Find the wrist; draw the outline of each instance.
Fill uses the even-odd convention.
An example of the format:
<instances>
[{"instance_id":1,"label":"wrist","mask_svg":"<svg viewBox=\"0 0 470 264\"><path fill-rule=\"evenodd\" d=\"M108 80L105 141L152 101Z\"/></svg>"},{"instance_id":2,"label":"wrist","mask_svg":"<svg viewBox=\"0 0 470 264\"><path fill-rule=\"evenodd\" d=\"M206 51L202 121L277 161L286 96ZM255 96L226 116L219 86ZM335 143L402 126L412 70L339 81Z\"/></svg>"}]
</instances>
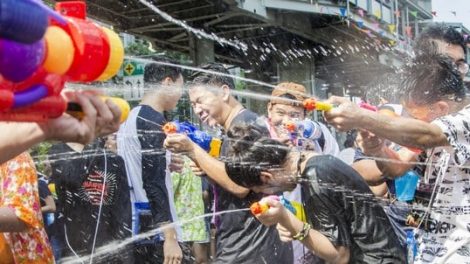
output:
<instances>
[{"instance_id":1,"label":"wrist","mask_svg":"<svg viewBox=\"0 0 470 264\"><path fill-rule=\"evenodd\" d=\"M287 229L292 233L295 233L295 228L292 223L291 218L287 209L283 206L282 205L282 209L280 211L279 224L283 226Z\"/></svg>"},{"instance_id":2,"label":"wrist","mask_svg":"<svg viewBox=\"0 0 470 264\"><path fill-rule=\"evenodd\" d=\"M47 123L34 123L34 127L32 133L38 140L40 142L47 140L54 140L53 132L49 127Z\"/></svg>"}]
</instances>

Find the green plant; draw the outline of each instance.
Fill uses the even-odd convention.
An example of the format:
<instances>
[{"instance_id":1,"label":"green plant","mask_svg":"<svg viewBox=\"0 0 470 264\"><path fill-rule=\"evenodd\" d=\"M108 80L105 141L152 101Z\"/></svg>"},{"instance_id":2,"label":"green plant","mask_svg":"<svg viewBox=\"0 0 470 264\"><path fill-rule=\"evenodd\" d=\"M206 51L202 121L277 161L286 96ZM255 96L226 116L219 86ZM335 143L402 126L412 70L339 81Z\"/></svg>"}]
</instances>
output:
<instances>
[{"instance_id":1,"label":"green plant","mask_svg":"<svg viewBox=\"0 0 470 264\"><path fill-rule=\"evenodd\" d=\"M44 171L46 167L46 163L44 162L48 160L48 153L51 147L52 147L52 143L46 141L37 145L30 149L30 153L34 160L36 164L36 167L39 172L44 173Z\"/></svg>"}]
</instances>

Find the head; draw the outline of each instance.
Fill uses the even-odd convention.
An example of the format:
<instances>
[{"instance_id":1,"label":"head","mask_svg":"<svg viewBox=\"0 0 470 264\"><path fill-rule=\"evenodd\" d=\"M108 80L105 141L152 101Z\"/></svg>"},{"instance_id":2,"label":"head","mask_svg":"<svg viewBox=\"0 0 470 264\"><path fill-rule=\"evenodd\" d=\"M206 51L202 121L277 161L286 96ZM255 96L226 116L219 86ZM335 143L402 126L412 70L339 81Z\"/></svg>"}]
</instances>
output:
<instances>
[{"instance_id":1,"label":"head","mask_svg":"<svg viewBox=\"0 0 470 264\"><path fill-rule=\"evenodd\" d=\"M236 184L243 186L257 192L272 194L282 191L293 190L296 185L297 162L298 155L294 155L290 148L286 145L276 140L264 137L262 131L256 127L252 126L236 126L229 131L228 135L231 140L231 147L228 160L225 163L227 174Z\"/></svg>"},{"instance_id":2,"label":"head","mask_svg":"<svg viewBox=\"0 0 470 264\"><path fill-rule=\"evenodd\" d=\"M184 82L182 73L180 68L161 64L162 63L173 63L167 59L157 58L158 59L153 59L159 63L150 63L145 66L144 77L147 92L146 92L145 96L151 96L159 99L160 102L163 102L163 106L164 110L171 110L175 108L179 99L181 98L183 91L183 86Z\"/></svg>"},{"instance_id":3,"label":"head","mask_svg":"<svg viewBox=\"0 0 470 264\"><path fill-rule=\"evenodd\" d=\"M229 73L225 67L221 64L216 63L212 63L200 67L204 71L197 72L191 76L192 79L189 85L189 98L194 111L199 117L203 123L210 125L208 126L224 125L230 112L234 106L233 102L237 100L231 95L231 90L235 87L233 78L227 76ZM217 73L225 74L224 75L216 74Z\"/></svg>"},{"instance_id":4,"label":"head","mask_svg":"<svg viewBox=\"0 0 470 264\"><path fill-rule=\"evenodd\" d=\"M456 111L462 106L462 102L465 97L465 87L459 71L450 57L439 54L422 54L417 57L403 69L403 78L401 86L405 92L404 99L404 106L409 115L415 118L428 122L440 117Z\"/></svg>"},{"instance_id":5,"label":"head","mask_svg":"<svg viewBox=\"0 0 470 264\"><path fill-rule=\"evenodd\" d=\"M108 150L113 151L111 152L117 153L117 148L116 133L114 133L109 135L104 138L105 140L104 147Z\"/></svg>"},{"instance_id":6,"label":"head","mask_svg":"<svg viewBox=\"0 0 470 264\"><path fill-rule=\"evenodd\" d=\"M268 116L271 124L277 131L278 135L282 133L281 129L282 125L290 121L297 120L303 120L305 117L305 110L302 104L303 101L308 98L305 87L302 85L294 83L289 83L285 82L277 85L273 90L271 96L271 100L268 104L267 108L268 112Z\"/></svg>"},{"instance_id":7,"label":"head","mask_svg":"<svg viewBox=\"0 0 470 264\"><path fill-rule=\"evenodd\" d=\"M468 71L468 65L466 62L466 50L464 37L453 27L440 23L434 23L424 29L418 37L415 43L415 53L419 55L427 53L432 54L437 53L444 54L450 57L457 66L462 77L466 75Z\"/></svg>"}]
</instances>

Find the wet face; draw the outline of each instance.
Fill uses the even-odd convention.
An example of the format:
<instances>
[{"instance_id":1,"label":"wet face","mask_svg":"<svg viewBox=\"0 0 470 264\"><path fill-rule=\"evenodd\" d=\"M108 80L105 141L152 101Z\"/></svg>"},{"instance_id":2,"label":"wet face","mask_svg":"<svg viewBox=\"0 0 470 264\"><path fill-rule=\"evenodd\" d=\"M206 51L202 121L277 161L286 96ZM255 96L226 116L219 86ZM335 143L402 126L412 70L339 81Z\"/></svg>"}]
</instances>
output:
<instances>
[{"instance_id":1,"label":"wet face","mask_svg":"<svg viewBox=\"0 0 470 264\"><path fill-rule=\"evenodd\" d=\"M282 130L284 124L288 123L289 121L302 120L305 118L304 114L304 110L302 107L283 104L268 104L268 116L272 125L275 129L278 135L282 135L286 133L283 128Z\"/></svg>"},{"instance_id":2,"label":"wet face","mask_svg":"<svg viewBox=\"0 0 470 264\"><path fill-rule=\"evenodd\" d=\"M250 189L256 193L271 194L276 194L280 192L287 191L292 191L296 187L295 178L292 173L287 170L283 168L277 168L275 169L270 169L266 172L262 172L261 179L263 185L251 187Z\"/></svg>"},{"instance_id":3,"label":"wet face","mask_svg":"<svg viewBox=\"0 0 470 264\"><path fill-rule=\"evenodd\" d=\"M435 40L436 45L437 44L439 52L442 54L445 54L451 58L456 65L458 69L461 74L462 78L466 75L469 69L469 67L465 59L465 54L463 48L459 45L450 44L440 40Z\"/></svg>"},{"instance_id":4,"label":"wet face","mask_svg":"<svg viewBox=\"0 0 470 264\"><path fill-rule=\"evenodd\" d=\"M224 108L226 99L224 95L221 88L212 87L208 87L201 85L192 87L189 91L189 96L192 107L194 111L198 116L203 123L213 127L217 125L223 125L224 121Z\"/></svg>"},{"instance_id":5,"label":"wet face","mask_svg":"<svg viewBox=\"0 0 470 264\"><path fill-rule=\"evenodd\" d=\"M294 154L291 152L288 156L285 162L279 167L267 169L266 171L261 172L260 179L263 184L259 186L251 187L250 189L258 193L271 194L275 194L284 191L292 191L296 187L297 183L296 178L297 172L297 168L300 157L298 153Z\"/></svg>"}]
</instances>

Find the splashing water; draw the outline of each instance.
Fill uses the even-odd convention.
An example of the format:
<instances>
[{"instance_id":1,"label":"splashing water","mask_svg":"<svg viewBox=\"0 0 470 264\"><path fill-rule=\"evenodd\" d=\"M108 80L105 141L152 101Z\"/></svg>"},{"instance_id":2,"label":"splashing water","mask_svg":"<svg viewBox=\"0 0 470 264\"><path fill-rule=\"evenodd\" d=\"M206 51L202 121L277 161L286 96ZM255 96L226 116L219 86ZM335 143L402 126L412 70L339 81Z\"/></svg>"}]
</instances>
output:
<instances>
[{"instance_id":1,"label":"splashing water","mask_svg":"<svg viewBox=\"0 0 470 264\"><path fill-rule=\"evenodd\" d=\"M209 34L201 30L192 27L180 20L175 19L168 14L164 12L149 2L145 0L138 0L143 4L148 7L156 13L166 20L182 27L185 29L205 38L213 40L221 44L231 46L245 52L248 48L246 44L238 41L230 41L223 38L219 37L213 33Z\"/></svg>"},{"instance_id":2,"label":"splashing water","mask_svg":"<svg viewBox=\"0 0 470 264\"><path fill-rule=\"evenodd\" d=\"M165 229L175 227L179 225L183 225L190 222L208 217L216 216L230 213L247 211L251 209L248 208L242 208L244 209L227 210L214 213L210 213L198 216L187 220L174 222L175 223L168 224L161 227L150 230L146 232L126 239L121 241L115 241L108 244L100 247L96 249L94 255L89 255L78 258L74 257L69 257L62 259L62 263L72 264L77 263L86 263L92 258L96 260L101 260L106 259L106 257L115 252L122 249L126 246L134 242L138 242L140 240L152 237L161 232Z\"/></svg>"}]
</instances>

